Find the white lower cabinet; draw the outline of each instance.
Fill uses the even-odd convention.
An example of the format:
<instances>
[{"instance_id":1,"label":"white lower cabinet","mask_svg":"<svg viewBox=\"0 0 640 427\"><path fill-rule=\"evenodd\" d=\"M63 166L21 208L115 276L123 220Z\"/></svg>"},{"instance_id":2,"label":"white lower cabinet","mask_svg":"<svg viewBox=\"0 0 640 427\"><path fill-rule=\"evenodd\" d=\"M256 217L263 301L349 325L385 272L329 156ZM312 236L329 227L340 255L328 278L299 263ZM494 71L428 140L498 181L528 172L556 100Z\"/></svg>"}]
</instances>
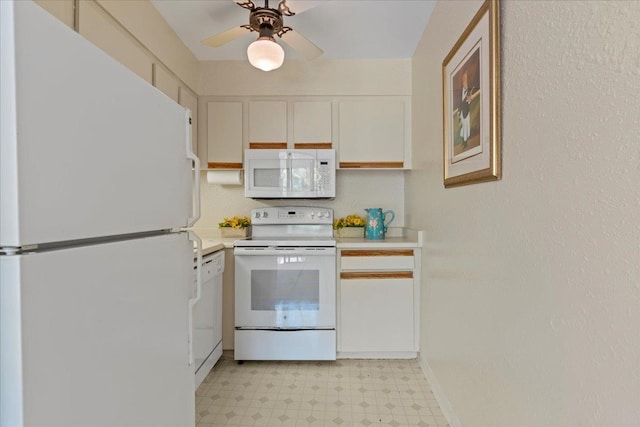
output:
<instances>
[{"instance_id":1,"label":"white lower cabinet","mask_svg":"<svg viewBox=\"0 0 640 427\"><path fill-rule=\"evenodd\" d=\"M339 297L338 324L338 358L411 358L416 357L418 349L417 333L419 272L414 267L415 263L414 258L419 249L390 249L386 250L368 249L352 250L344 249L340 251L339 262L338 293Z\"/></svg>"},{"instance_id":2,"label":"white lower cabinet","mask_svg":"<svg viewBox=\"0 0 640 427\"><path fill-rule=\"evenodd\" d=\"M345 352L392 352L413 351L414 344L413 329L414 318L413 307L413 279L390 279L365 278L361 279L341 279L341 301L343 309L341 313L341 333L342 343L341 350Z\"/></svg>"}]
</instances>

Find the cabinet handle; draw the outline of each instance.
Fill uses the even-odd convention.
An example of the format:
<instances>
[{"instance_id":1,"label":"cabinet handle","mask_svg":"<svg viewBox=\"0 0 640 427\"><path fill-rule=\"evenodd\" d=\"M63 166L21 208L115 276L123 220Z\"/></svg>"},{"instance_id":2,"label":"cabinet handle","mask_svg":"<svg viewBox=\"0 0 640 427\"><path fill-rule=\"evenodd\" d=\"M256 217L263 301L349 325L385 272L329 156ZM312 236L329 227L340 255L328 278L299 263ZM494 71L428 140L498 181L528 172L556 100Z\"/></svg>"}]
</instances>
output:
<instances>
[{"instance_id":1,"label":"cabinet handle","mask_svg":"<svg viewBox=\"0 0 640 427\"><path fill-rule=\"evenodd\" d=\"M242 169L244 165L240 162L208 162L207 166L208 166L209 169Z\"/></svg>"},{"instance_id":2,"label":"cabinet handle","mask_svg":"<svg viewBox=\"0 0 640 427\"><path fill-rule=\"evenodd\" d=\"M299 143L294 143L294 148L297 149L332 149L332 143L330 142L318 142L314 143L310 142L309 143L301 142Z\"/></svg>"},{"instance_id":3,"label":"cabinet handle","mask_svg":"<svg viewBox=\"0 0 640 427\"><path fill-rule=\"evenodd\" d=\"M413 271L398 271L396 272L340 272L340 279L408 279L413 279Z\"/></svg>"},{"instance_id":4,"label":"cabinet handle","mask_svg":"<svg viewBox=\"0 0 640 427\"><path fill-rule=\"evenodd\" d=\"M287 143L285 142L250 142L249 147L251 149L287 149Z\"/></svg>"},{"instance_id":5,"label":"cabinet handle","mask_svg":"<svg viewBox=\"0 0 640 427\"><path fill-rule=\"evenodd\" d=\"M340 168L404 168L404 162L340 162L339 165Z\"/></svg>"},{"instance_id":6,"label":"cabinet handle","mask_svg":"<svg viewBox=\"0 0 640 427\"><path fill-rule=\"evenodd\" d=\"M404 250L341 250L341 256L350 257L355 257L378 256L413 256L415 252L411 249Z\"/></svg>"}]
</instances>

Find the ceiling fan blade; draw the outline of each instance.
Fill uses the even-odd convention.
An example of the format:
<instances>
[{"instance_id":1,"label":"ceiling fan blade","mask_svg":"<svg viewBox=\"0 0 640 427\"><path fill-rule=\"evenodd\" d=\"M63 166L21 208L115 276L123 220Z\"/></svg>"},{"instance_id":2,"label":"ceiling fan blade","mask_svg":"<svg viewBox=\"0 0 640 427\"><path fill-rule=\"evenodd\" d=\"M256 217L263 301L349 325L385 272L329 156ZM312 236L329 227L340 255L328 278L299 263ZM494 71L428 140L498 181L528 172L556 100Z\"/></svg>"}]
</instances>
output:
<instances>
[{"instance_id":1,"label":"ceiling fan blade","mask_svg":"<svg viewBox=\"0 0 640 427\"><path fill-rule=\"evenodd\" d=\"M308 60L312 60L322 55L323 51L310 41L299 33L294 30L290 30L281 36L282 40L286 42L290 46Z\"/></svg>"},{"instance_id":2,"label":"ceiling fan blade","mask_svg":"<svg viewBox=\"0 0 640 427\"><path fill-rule=\"evenodd\" d=\"M202 44L212 47L219 47L248 33L250 30L244 27L240 26L239 27L235 27L223 32L208 38L201 41Z\"/></svg>"}]
</instances>

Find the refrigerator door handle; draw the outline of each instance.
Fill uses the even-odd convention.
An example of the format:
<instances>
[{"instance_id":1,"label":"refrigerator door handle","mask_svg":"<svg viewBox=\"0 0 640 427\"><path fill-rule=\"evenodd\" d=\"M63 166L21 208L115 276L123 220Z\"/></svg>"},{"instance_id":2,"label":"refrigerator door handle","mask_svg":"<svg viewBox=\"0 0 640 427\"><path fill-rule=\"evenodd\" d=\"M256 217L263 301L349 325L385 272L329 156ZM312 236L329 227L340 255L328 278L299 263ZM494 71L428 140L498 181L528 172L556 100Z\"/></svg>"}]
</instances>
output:
<instances>
[{"instance_id":1,"label":"refrigerator door handle","mask_svg":"<svg viewBox=\"0 0 640 427\"><path fill-rule=\"evenodd\" d=\"M185 111L187 124L185 141L186 143L186 157L193 161L194 183L194 208L193 216L187 219L187 227L192 227L199 219L201 215L200 194L200 161L197 155L192 151L191 142L191 111L187 109Z\"/></svg>"},{"instance_id":2,"label":"refrigerator door handle","mask_svg":"<svg viewBox=\"0 0 640 427\"><path fill-rule=\"evenodd\" d=\"M197 249L196 250L196 294L194 298L189 299L189 306L188 313L189 317L188 322L188 364L189 366L193 365L194 360L193 349L193 310L196 303L200 300L201 296L202 274L202 240L192 231L188 231L189 240L196 242Z\"/></svg>"}]
</instances>

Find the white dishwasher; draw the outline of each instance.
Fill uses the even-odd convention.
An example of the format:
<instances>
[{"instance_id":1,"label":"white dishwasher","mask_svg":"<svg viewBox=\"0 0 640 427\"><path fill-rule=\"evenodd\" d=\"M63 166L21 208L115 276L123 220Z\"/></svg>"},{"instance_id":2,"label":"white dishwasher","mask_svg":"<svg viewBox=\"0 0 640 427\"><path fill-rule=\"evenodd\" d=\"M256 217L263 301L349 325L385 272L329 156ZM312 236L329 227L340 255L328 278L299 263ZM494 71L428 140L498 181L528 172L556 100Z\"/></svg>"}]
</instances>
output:
<instances>
[{"instance_id":1,"label":"white dishwasher","mask_svg":"<svg viewBox=\"0 0 640 427\"><path fill-rule=\"evenodd\" d=\"M222 355L222 286L224 266L224 250L202 257L202 281L200 298L193 308L193 345L195 376L195 387L198 387ZM196 287L196 268L194 264L194 290Z\"/></svg>"}]
</instances>

